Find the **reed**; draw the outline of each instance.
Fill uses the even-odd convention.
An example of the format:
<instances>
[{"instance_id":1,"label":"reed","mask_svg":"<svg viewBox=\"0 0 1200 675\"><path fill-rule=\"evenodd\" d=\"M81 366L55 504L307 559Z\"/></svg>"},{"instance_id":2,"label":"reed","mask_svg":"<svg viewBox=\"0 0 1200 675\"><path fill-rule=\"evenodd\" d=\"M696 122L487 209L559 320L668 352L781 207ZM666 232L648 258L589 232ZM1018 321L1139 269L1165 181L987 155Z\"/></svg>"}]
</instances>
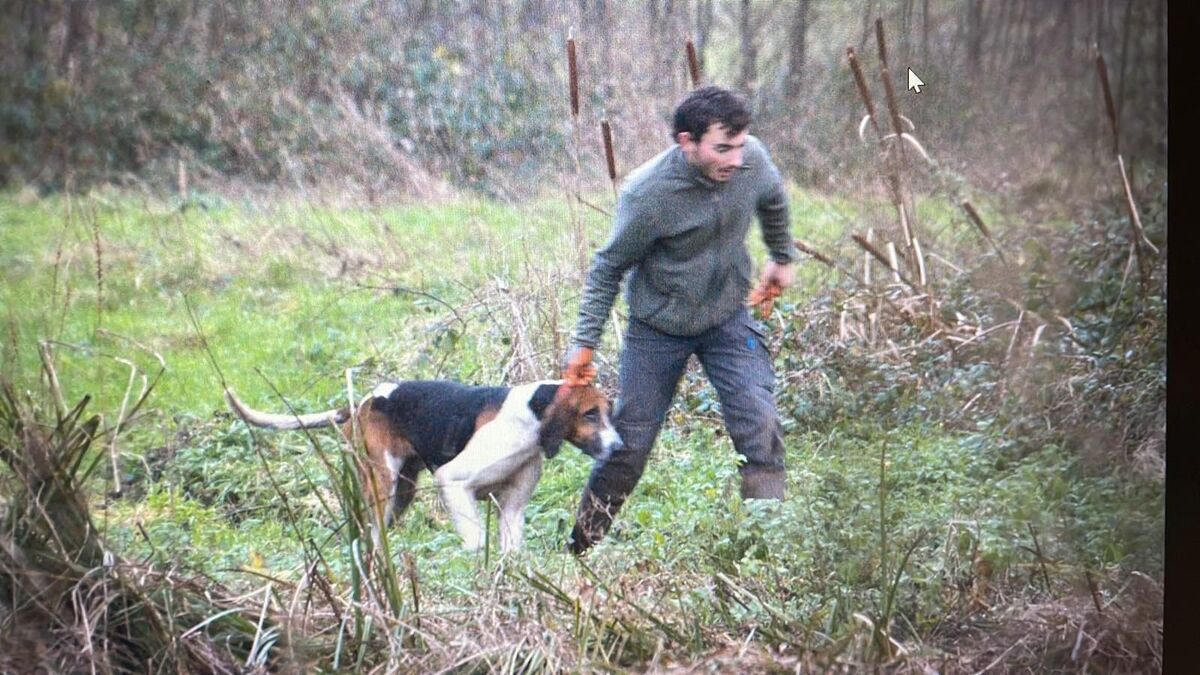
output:
<instances>
[{"instance_id":1,"label":"reed","mask_svg":"<svg viewBox=\"0 0 1200 675\"><path fill-rule=\"evenodd\" d=\"M691 39L687 39L685 47L689 72L693 88L698 88L701 83L701 71L694 43Z\"/></svg>"},{"instance_id":2,"label":"reed","mask_svg":"<svg viewBox=\"0 0 1200 675\"><path fill-rule=\"evenodd\" d=\"M965 200L960 203L962 208L972 223L997 254L1001 260L1007 264L1007 259L1002 250L993 237L990 231L974 206L968 201Z\"/></svg>"},{"instance_id":3,"label":"reed","mask_svg":"<svg viewBox=\"0 0 1200 675\"><path fill-rule=\"evenodd\" d=\"M1097 51L1096 67L1103 94L1105 107L1112 134L1113 155L1116 159L1123 190L1124 201L1129 217L1132 234L1132 255L1137 258L1141 293L1145 294L1149 284L1149 261L1146 254L1146 248L1158 255L1159 249L1146 237L1135 201L1123 158L1119 150L1119 122L1113 101L1106 63L1102 54Z\"/></svg>"},{"instance_id":4,"label":"reed","mask_svg":"<svg viewBox=\"0 0 1200 675\"><path fill-rule=\"evenodd\" d=\"M601 131L604 148L606 162L607 174L611 183L615 201L618 192L617 185L617 176L611 126L606 118L601 120Z\"/></svg>"}]
</instances>

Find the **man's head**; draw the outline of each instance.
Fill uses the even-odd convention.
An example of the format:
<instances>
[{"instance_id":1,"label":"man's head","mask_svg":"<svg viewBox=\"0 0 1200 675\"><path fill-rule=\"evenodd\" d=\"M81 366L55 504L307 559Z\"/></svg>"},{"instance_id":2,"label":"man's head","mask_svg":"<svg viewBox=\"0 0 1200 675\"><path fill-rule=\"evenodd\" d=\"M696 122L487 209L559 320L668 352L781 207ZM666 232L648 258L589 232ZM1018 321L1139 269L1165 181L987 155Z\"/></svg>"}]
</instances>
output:
<instances>
[{"instance_id":1,"label":"man's head","mask_svg":"<svg viewBox=\"0 0 1200 675\"><path fill-rule=\"evenodd\" d=\"M680 145L689 163L710 179L719 182L729 181L743 162L742 155L751 115L746 100L732 92L712 85L694 90L676 107L673 129L674 138Z\"/></svg>"}]
</instances>

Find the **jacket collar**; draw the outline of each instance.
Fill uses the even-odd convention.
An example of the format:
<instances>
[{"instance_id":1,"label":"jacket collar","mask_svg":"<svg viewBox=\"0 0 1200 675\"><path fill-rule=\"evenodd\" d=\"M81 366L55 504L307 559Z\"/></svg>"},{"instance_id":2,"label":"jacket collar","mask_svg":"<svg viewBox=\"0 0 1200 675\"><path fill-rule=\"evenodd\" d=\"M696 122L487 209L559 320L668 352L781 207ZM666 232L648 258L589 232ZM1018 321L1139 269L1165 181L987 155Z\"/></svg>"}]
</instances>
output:
<instances>
[{"instance_id":1,"label":"jacket collar","mask_svg":"<svg viewBox=\"0 0 1200 675\"><path fill-rule=\"evenodd\" d=\"M700 170L689 163L680 145L676 144L672 152L672 167L674 174L687 181L696 183L710 190L717 189L721 185L703 174Z\"/></svg>"}]
</instances>

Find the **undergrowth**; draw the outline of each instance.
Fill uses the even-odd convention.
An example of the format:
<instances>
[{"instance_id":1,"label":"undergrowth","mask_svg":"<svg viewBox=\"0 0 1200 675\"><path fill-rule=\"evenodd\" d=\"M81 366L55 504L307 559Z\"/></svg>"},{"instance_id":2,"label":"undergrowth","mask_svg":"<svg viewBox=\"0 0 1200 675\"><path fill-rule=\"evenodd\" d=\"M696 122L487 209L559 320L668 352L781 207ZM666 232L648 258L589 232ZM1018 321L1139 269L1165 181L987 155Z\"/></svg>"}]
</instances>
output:
<instances>
[{"instance_id":1,"label":"undergrowth","mask_svg":"<svg viewBox=\"0 0 1200 675\"><path fill-rule=\"evenodd\" d=\"M814 262L804 264L800 291L785 298L769 320L789 455L789 498L781 504L744 503L737 496L735 454L720 422L720 404L696 367L688 371L644 478L606 539L582 560L561 552L590 463L572 450L550 462L528 511L527 551L511 556L463 553L426 475L414 506L377 550L357 504L351 457L332 435L255 434L222 408L222 380L259 409L295 408L314 411L343 404L348 367L358 395L383 378L447 377L493 385L554 375L579 302L575 273L537 253L566 243L561 210L548 204L514 208L479 202L348 212L298 206L136 205L117 193L89 198L24 205L0 198L6 374L32 406L52 405L41 362L51 353L67 401L89 392L107 420L116 419L133 367L149 374L162 357L167 371L129 430L89 450L95 473L78 487L109 550L143 565L197 575L238 593L256 593L235 616L266 616L290 637L252 650L267 629L244 623L236 657L279 668L299 658L282 646L303 643L320 667L534 671L666 668L699 660L769 669L909 662L979 670L1000 653L986 638L1037 624L1030 606L1079 628L1106 624L1110 642L1087 643L1092 662L1153 664L1161 601L1163 497L1164 304L1159 286L1141 290L1135 273L1122 280L1127 246L1119 215L1101 209L1095 220L1041 232L1033 245L1020 227L1000 232L1003 245L1025 251L1010 267L983 253L951 212L926 211L925 219L945 218L942 254L974 262L965 273L938 275L936 315L892 311L906 293L883 280L869 290ZM862 262L842 235L856 208L840 200L798 193L795 234L826 251ZM1038 643L1047 669L1080 663L1074 634ZM601 352L601 385L612 387L616 347L612 329ZM1138 645L1111 642L1121 621L1149 631ZM11 514L20 478L11 471L0 478L5 511ZM1165 216L1149 208L1149 236L1165 241ZM603 218L588 219L590 236L603 236ZM96 284L97 247L104 283Z\"/></svg>"}]
</instances>

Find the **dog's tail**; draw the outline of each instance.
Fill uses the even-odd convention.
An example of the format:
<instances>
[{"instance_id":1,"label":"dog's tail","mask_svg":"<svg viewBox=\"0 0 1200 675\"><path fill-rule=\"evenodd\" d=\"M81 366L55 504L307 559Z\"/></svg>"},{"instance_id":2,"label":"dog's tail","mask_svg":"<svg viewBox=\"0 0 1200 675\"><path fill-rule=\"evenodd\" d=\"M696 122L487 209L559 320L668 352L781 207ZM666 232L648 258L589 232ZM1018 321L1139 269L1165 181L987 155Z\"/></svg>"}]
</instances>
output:
<instances>
[{"instance_id":1,"label":"dog's tail","mask_svg":"<svg viewBox=\"0 0 1200 675\"><path fill-rule=\"evenodd\" d=\"M346 407L322 412L302 415L265 413L251 409L236 397L231 389L225 388L225 397L232 410L248 423L255 426L279 430L289 430L315 428L331 426L345 422L349 417L349 411Z\"/></svg>"}]
</instances>

